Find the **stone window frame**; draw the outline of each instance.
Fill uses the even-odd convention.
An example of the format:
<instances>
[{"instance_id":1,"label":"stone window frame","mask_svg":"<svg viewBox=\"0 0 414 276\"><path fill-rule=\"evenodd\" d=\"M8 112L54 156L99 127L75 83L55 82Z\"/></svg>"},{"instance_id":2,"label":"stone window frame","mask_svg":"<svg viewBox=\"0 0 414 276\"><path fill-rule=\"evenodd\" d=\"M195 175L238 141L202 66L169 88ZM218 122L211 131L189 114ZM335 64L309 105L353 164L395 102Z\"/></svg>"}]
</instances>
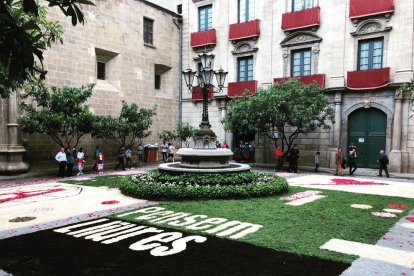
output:
<instances>
[{"instance_id":1,"label":"stone window frame","mask_svg":"<svg viewBox=\"0 0 414 276\"><path fill-rule=\"evenodd\" d=\"M387 25L387 21L384 17L384 19L372 19L360 20L356 26L354 31L350 33L354 38L354 54L355 52L354 59L353 68L358 71L359 57L359 45L361 40L367 40L383 38L383 53L382 68L386 68L388 63L387 54L388 51L389 33L392 29L392 27Z\"/></svg>"},{"instance_id":2,"label":"stone window frame","mask_svg":"<svg viewBox=\"0 0 414 276\"><path fill-rule=\"evenodd\" d=\"M144 16L143 19L143 37L144 45L152 46L153 48L154 44L154 19L150 18ZM146 28L146 27L148 23L151 23L151 32L152 30L151 34L150 32L151 38L149 42L147 35L148 37L148 32Z\"/></svg>"},{"instance_id":3,"label":"stone window frame","mask_svg":"<svg viewBox=\"0 0 414 276\"><path fill-rule=\"evenodd\" d=\"M293 11L293 0L285 0L285 13L292 13ZM313 0L313 8L319 6L319 0Z\"/></svg>"},{"instance_id":4,"label":"stone window frame","mask_svg":"<svg viewBox=\"0 0 414 276\"><path fill-rule=\"evenodd\" d=\"M291 77L292 67L291 60L291 55L292 51L305 49L310 47L311 51L311 75L318 74L319 68L319 64L320 44L322 40L316 33L309 31L299 31L291 34L286 37L280 44L283 50L283 77Z\"/></svg>"}]
</instances>

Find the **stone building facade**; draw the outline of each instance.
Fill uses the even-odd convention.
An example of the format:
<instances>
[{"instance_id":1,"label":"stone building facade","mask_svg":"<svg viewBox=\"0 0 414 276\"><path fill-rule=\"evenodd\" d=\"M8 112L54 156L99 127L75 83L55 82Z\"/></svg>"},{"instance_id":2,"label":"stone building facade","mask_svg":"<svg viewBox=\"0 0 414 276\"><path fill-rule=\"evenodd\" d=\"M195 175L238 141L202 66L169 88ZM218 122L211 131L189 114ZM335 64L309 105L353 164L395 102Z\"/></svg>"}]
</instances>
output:
<instances>
[{"instance_id":1,"label":"stone building facade","mask_svg":"<svg viewBox=\"0 0 414 276\"><path fill-rule=\"evenodd\" d=\"M121 101L124 100L128 103L135 103L144 108L157 107L151 129L152 135L145 139L144 143L158 143L157 134L163 130L174 129L178 123L179 105L179 62L180 50L179 46L180 28L179 15L169 10L146 1L110 0L98 0L95 6L84 6L83 10L87 21L85 25L72 26L69 18L65 17L59 9L50 9L48 15L52 19L60 22L64 30L63 44L54 44L52 48L45 53L45 66L48 71L46 79L48 86L79 86L89 83L96 84L88 104L94 114L104 114L118 116L122 105ZM17 125L18 105L15 95L8 100L0 100L0 173L13 173L28 170L22 162L22 153L31 168L36 168L54 165L54 157L59 147L48 136L23 134L17 139ZM110 141L97 141L87 136L80 141L78 147L83 147L92 157L95 144L101 144L107 160L116 159L116 145ZM144 24L152 25L152 37L144 38ZM105 75L98 78L98 70ZM23 166L17 170L12 166Z\"/></svg>"},{"instance_id":2,"label":"stone building facade","mask_svg":"<svg viewBox=\"0 0 414 276\"><path fill-rule=\"evenodd\" d=\"M336 121L330 131L320 131L300 136L297 141L301 150L300 165L312 165L315 151L321 152L321 166L332 167L335 149L339 146L345 149L352 141L357 147L359 167L377 168L376 160L381 149L385 149L390 158L390 172L414 173L414 121L406 95L401 95L398 90L401 83L407 82L413 77L414 55L413 16L414 0L397 1L389 0L292 0L275 1L267 0L182 0L183 32L183 65L196 69L199 62L198 53L205 50L216 55L215 64L229 72L224 94L215 94L210 103L210 120L214 130L220 139L231 143L235 136L224 131L220 121L225 116L229 99L239 95L246 89L256 92L259 87L266 87L285 78L299 76L303 82L317 81L320 85L325 87L332 106L336 111ZM192 114L200 114L201 104L183 88L183 121L196 125L201 120ZM256 135L256 163L274 163L274 147L266 138Z\"/></svg>"}]
</instances>

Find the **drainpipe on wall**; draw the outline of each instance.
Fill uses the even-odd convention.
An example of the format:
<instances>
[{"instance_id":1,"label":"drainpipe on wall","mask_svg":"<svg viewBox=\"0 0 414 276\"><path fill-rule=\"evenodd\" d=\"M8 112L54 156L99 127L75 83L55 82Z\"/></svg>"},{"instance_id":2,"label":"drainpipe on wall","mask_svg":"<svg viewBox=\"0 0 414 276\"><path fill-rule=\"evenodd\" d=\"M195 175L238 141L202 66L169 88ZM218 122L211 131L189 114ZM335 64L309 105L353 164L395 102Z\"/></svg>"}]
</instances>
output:
<instances>
[{"instance_id":1,"label":"drainpipe on wall","mask_svg":"<svg viewBox=\"0 0 414 276\"><path fill-rule=\"evenodd\" d=\"M183 19L174 17L173 19L173 23L176 25L179 30L179 68L178 72L179 84L179 125L182 125L182 74L182 47L183 36L182 27L182 20Z\"/></svg>"}]
</instances>

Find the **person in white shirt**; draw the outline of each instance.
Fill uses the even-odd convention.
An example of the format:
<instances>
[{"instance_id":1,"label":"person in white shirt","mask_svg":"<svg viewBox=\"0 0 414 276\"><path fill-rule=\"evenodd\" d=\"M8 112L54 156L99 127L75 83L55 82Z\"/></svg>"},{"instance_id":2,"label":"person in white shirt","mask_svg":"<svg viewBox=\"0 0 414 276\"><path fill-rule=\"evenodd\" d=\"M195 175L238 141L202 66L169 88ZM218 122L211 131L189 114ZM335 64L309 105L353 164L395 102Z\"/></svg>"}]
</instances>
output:
<instances>
[{"instance_id":1,"label":"person in white shirt","mask_svg":"<svg viewBox=\"0 0 414 276\"><path fill-rule=\"evenodd\" d=\"M164 140L163 142L160 147L161 147L162 157L164 162L167 162L168 161L167 152L169 147Z\"/></svg>"},{"instance_id":2,"label":"person in white shirt","mask_svg":"<svg viewBox=\"0 0 414 276\"><path fill-rule=\"evenodd\" d=\"M79 171L77 175L80 176L78 175L82 175L84 174L85 160L84 161L85 157L84 152L83 153L83 148L80 148L77 154L78 164L78 171Z\"/></svg>"},{"instance_id":3,"label":"person in white shirt","mask_svg":"<svg viewBox=\"0 0 414 276\"><path fill-rule=\"evenodd\" d=\"M170 143L168 143L168 151L169 149L168 157L168 161L171 156L173 163L174 161L174 150L175 150L174 146Z\"/></svg>"},{"instance_id":4,"label":"person in white shirt","mask_svg":"<svg viewBox=\"0 0 414 276\"><path fill-rule=\"evenodd\" d=\"M65 170L67 162L67 158L66 155L65 150L62 146L60 150L56 155L55 158L56 160L59 164L59 177L62 178L63 178L65 174Z\"/></svg>"}]
</instances>

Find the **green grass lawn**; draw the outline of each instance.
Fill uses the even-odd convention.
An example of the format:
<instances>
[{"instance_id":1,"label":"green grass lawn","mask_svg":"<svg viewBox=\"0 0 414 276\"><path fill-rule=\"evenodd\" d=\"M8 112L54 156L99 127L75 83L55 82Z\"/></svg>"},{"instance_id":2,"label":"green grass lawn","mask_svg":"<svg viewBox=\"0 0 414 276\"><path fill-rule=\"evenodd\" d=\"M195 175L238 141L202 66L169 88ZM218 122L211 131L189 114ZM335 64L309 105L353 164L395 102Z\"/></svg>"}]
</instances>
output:
<instances>
[{"instance_id":1,"label":"green grass lawn","mask_svg":"<svg viewBox=\"0 0 414 276\"><path fill-rule=\"evenodd\" d=\"M319 249L319 247L331 239L336 238L365 243L374 244L404 215L414 207L414 200L401 198L350 193L324 190L323 193L326 197L301 206L295 206L285 205L286 201L280 200L280 196L259 199L231 200L163 201L160 206L172 211L206 215L210 217L217 217L264 225L261 229L240 239L241 241L264 247L278 250L350 263L357 257ZM371 211L380 211L391 203L406 204L410 206L404 213L398 214L398 218L383 218L372 216ZM367 204L373 206L373 209L366 210L351 208L350 204ZM164 224L157 224L157 226L175 229L185 232L207 234L196 231L189 231L181 227L175 227ZM308 190L296 187L290 187L286 195ZM121 219L138 222L133 219L139 215L134 214ZM142 224L148 224L145 220Z\"/></svg>"}]
</instances>

